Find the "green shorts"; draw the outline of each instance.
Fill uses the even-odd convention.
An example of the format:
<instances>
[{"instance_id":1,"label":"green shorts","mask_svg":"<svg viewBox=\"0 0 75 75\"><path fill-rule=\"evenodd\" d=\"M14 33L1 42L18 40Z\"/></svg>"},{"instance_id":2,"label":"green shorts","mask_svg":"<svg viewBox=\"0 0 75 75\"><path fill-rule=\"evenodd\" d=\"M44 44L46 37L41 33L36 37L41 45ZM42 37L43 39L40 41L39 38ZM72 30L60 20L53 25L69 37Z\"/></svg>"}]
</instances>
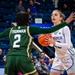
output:
<instances>
[{"instance_id":1,"label":"green shorts","mask_svg":"<svg viewBox=\"0 0 75 75\"><path fill-rule=\"evenodd\" d=\"M20 72L25 75L28 75L26 74L30 75L34 75L35 72L36 74L36 69L35 69L31 59L27 57L23 56L7 56L5 64L5 74L8 75L17 75L18 73L19 72Z\"/></svg>"}]
</instances>

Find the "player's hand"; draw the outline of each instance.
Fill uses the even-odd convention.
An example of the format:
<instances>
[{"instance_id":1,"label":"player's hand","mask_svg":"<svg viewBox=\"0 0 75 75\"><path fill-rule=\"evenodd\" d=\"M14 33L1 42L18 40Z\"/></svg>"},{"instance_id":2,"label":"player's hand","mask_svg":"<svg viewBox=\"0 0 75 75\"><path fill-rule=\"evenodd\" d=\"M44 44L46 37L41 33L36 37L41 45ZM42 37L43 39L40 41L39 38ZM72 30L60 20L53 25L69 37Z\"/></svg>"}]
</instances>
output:
<instances>
[{"instance_id":1,"label":"player's hand","mask_svg":"<svg viewBox=\"0 0 75 75\"><path fill-rule=\"evenodd\" d=\"M75 11L73 14L73 11L67 19L66 22L68 25L71 21L75 20Z\"/></svg>"},{"instance_id":2,"label":"player's hand","mask_svg":"<svg viewBox=\"0 0 75 75\"><path fill-rule=\"evenodd\" d=\"M46 37L45 40L47 42L50 44L55 44L56 42L56 40L52 38L48 37Z\"/></svg>"}]
</instances>

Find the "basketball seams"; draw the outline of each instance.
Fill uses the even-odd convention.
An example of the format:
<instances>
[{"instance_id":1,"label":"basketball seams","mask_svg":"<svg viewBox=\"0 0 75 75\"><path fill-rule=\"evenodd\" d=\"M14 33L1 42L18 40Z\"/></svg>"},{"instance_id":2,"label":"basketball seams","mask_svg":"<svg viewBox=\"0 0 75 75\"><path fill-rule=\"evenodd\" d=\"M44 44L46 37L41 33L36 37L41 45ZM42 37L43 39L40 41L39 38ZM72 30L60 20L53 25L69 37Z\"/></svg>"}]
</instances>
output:
<instances>
[{"instance_id":1,"label":"basketball seams","mask_svg":"<svg viewBox=\"0 0 75 75\"><path fill-rule=\"evenodd\" d=\"M38 36L39 39L46 36L46 34L44 35L42 34Z\"/></svg>"},{"instance_id":2,"label":"basketball seams","mask_svg":"<svg viewBox=\"0 0 75 75\"><path fill-rule=\"evenodd\" d=\"M38 36L38 40L39 44L41 44L43 46L48 46L49 44L46 40L45 42L46 36L48 38L52 38L52 36L49 32L49 34L41 34Z\"/></svg>"}]
</instances>

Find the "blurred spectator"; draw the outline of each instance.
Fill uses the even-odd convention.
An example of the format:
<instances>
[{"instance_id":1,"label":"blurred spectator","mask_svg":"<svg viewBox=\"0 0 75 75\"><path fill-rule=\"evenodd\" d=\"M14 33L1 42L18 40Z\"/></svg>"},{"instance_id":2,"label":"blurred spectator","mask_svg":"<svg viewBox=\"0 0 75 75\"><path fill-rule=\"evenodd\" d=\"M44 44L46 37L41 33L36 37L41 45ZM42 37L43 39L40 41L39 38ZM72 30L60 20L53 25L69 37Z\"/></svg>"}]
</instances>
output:
<instances>
[{"instance_id":1,"label":"blurred spectator","mask_svg":"<svg viewBox=\"0 0 75 75\"><path fill-rule=\"evenodd\" d=\"M30 8L27 8L27 13L29 14L29 18L30 22L31 23L33 19L33 16Z\"/></svg>"},{"instance_id":2,"label":"blurred spectator","mask_svg":"<svg viewBox=\"0 0 75 75\"><path fill-rule=\"evenodd\" d=\"M43 57L44 58L44 62L48 65L49 63L49 59L45 54L44 52L41 52L40 57Z\"/></svg>"},{"instance_id":3,"label":"blurred spectator","mask_svg":"<svg viewBox=\"0 0 75 75\"><path fill-rule=\"evenodd\" d=\"M36 70L38 71L39 75L49 75L49 70L47 65L44 61L44 60L45 59L40 57L39 59L39 63L38 61L35 65Z\"/></svg>"},{"instance_id":4,"label":"blurred spectator","mask_svg":"<svg viewBox=\"0 0 75 75\"><path fill-rule=\"evenodd\" d=\"M48 66L49 70L51 69L54 58L53 58L49 60L49 62Z\"/></svg>"},{"instance_id":5,"label":"blurred spectator","mask_svg":"<svg viewBox=\"0 0 75 75\"><path fill-rule=\"evenodd\" d=\"M69 11L72 11L73 9L73 3L74 5L73 1L75 0L67 0L69 9Z\"/></svg>"},{"instance_id":6,"label":"blurred spectator","mask_svg":"<svg viewBox=\"0 0 75 75\"><path fill-rule=\"evenodd\" d=\"M22 0L21 0L18 2L18 6L16 6L16 11L17 13L22 11L25 12L25 8L22 6Z\"/></svg>"},{"instance_id":7,"label":"blurred spectator","mask_svg":"<svg viewBox=\"0 0 75 75\"><path fill-rule=\"evenodd\" d=\"M75 10L75 0L73 0L72 4L72 8L74 12Z\"/></svg>"},{"instance_id":8,"label":"blurred spectator","mask_svg":"<svg viewBox=\"0 0 75 75\"><path fill-rule=\"evenodd\" d=\"M33 15L36 15L37 13L37 5L41 5L40 4L39 2L36 2L36 0L32 1L33 0L30 0L28 7L28 9L29 7Z\"/></svg>"},{"instance_id":9,"label":"blurred spectator","mask_svg":"<svg viewBox=\"0 0 75 75\"><path fill-rule=\"evenodd\" d=\"M2 49L0 49L0 61L3 60Z\"/></svg>"},{"instance_id":10,"label":"blurred spectator","mask_svg":"<svg viewBox=\"0 0 75 75\"><path fill-rule=\"evenodd\" d=\"M69 4L68 0L59 0L58 3L58 9L63 11L71 9L69 8Z\"/></svg>"},{"instance_id":11,"label":"blurred spectator","mask_svg":"<svg viewBox=\"0 0 75 75\"><path fill-rule=\"evenodd\" d=\"M38 61L38 60L36 56L33 56L32 61L33 59L34 66Z\"/></svg>"},{"instance_id":12,"label":"blurred spectator","mask_svg":"<svg viewBox=\"0 0 75 75\"><path fill-rule=\"evenodd\" d=\"M2 49L0 49L0 63L1 67L3 64L3 60Z\"/></svg>"}]
</instances>

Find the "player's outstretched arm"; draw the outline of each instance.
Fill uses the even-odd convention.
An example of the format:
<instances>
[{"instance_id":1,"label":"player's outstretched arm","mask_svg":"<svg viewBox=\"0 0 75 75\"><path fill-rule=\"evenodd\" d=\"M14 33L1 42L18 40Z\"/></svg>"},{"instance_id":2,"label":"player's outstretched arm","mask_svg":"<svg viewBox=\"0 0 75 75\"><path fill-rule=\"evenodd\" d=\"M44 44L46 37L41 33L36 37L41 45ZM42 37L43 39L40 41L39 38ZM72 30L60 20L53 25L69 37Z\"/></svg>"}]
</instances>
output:
<instances>
[{"instance_id":1,"label":"player's outstretched arm","mask_svg":"<svg viewBox=\"0 0 75 75\"><path fill-rule=\"evenodd\" d=\"M30 34L32 35L44 33L51 33L65 26L71 22L71 21L75 20L75 13L71 13L71 14L66 20L66 21L52 27L48 28L44 29L46 28L33 27L30 28Z\"/></svg>"},{"instance_id":2,"label":"player's outstretched arm","mask_svg":"<svg viewBox=\"0 0 75 75\"><path fill-rule=\"evenodd\" d=\"M0 38L4 38L9 37L10 33L9 35L11 28L9 28L4 31L0 33Z\"/></svg>"},{"instance_id":3,"label":"player's outstretched arm","mask_svg":"<svg viewBox=\"0 0 75 75\"><path fill-rule=\"evenodd\" d=\"M66 23L68 24L72 21L75 20L75 12L73 13L71 13L69 17L66 19Z\"/></svg>"}]
</instances>

